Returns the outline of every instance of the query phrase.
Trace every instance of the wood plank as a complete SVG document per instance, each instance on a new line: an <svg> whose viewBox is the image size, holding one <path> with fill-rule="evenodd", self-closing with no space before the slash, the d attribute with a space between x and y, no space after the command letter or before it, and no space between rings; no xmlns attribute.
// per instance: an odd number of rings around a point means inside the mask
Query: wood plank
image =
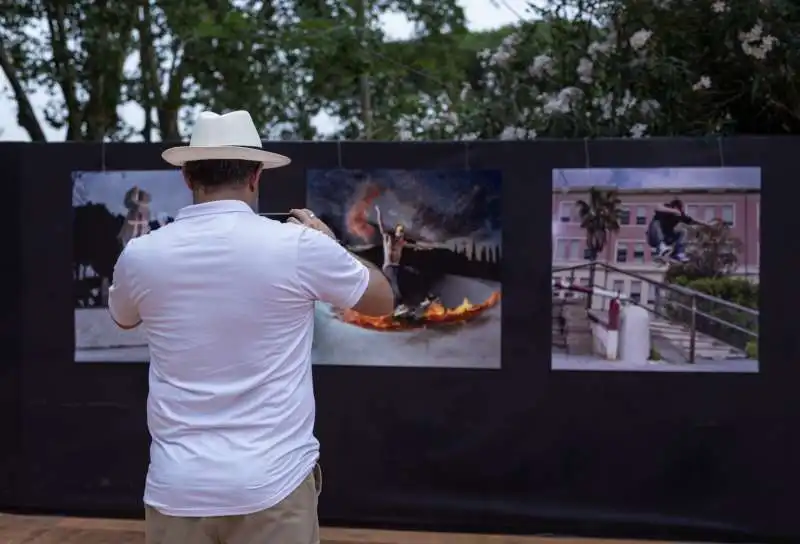
<svg viewBox="0 0 800 544"><path fill-rule="evenodd" d="M140 520L95 519L5 515L0 513L0 543L5 544L144 544L144 522ZM461 534L332 528L323 528L321 532L322 544L626 544L646 544L640 541L519 536Z"/></svg>

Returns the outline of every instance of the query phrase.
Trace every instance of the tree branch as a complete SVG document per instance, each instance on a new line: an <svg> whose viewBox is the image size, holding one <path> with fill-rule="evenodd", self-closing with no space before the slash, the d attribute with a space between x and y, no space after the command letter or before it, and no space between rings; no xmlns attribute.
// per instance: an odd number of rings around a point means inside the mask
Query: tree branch
<svg viewBox="0 0 800 544"><path fill-rule="evenodd" d="M26 130L33 142L46 142L47 138L36 116L31 103L21 84L16 70L12 63L1 36L0 38L0 67L8 80L11 86L18 107L17 120L18 124Z"/></svg>

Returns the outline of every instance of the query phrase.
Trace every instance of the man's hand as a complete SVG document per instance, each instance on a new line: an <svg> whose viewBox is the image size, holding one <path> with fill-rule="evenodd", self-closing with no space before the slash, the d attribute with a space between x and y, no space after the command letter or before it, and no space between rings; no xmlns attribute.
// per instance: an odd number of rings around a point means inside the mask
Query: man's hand
<svg viewBox="0 0 800 544"><path fill-rule="evenodd" d="M290 216L287 222L301 225L318 231L336 240L336 237L331 229L326 224L316 217L312 211L307 209L292 209L290 212Z"/></svg>

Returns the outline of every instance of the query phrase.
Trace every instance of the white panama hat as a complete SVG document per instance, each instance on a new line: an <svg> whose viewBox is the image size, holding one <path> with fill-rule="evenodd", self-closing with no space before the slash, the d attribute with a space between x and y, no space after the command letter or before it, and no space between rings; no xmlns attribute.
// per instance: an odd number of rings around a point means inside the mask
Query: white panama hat
<svg viewBox="0 0 800 544"><path fill-rule="evenodd" d="M203 112L199 115L193 130L189 145L170 148L162 152L162 159L175 166L182 166L188 161L211 160L242 160L262 163L264 169L283 167L291 162L288 157L263 150L261 139L250 114L246 111L235 111L221 115L211 112Z"/></svg>

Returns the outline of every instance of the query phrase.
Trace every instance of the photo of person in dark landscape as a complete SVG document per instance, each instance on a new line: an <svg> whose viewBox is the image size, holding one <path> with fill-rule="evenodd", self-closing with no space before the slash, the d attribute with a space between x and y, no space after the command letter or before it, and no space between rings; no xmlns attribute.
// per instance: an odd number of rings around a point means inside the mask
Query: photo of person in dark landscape
<svg viewBox="0 0 800 544"><path fill-rule="evenodd" d="M391 315L375 318L333 308L318 308L316 344L320 347L315 363L330 364L479 367L500 368L500 269L501 265L500 174L495 172L377 170L373 171L313 170L308 173L307 206L334 230L342 243L357 255L381 267L395 293L396 307ZM376 341L386 348L387 355L377 358L366 349ZM427 348L421 351L419 342L423 342Z"/></svg>
<svg viewBox="0 0 800 544"><path fill-rule="evenodd" d="M75 301L76 361L146 362L148 358L146 343L138 330L122 331L112 325L106 312L108 289L112 281L114 265L125 246L133 239L145 235L173 221L179 209L191 203L191 194L182 179L179 171L108 171L104 172L77 172L73 174L73 278L75 289Z"/></svg>

